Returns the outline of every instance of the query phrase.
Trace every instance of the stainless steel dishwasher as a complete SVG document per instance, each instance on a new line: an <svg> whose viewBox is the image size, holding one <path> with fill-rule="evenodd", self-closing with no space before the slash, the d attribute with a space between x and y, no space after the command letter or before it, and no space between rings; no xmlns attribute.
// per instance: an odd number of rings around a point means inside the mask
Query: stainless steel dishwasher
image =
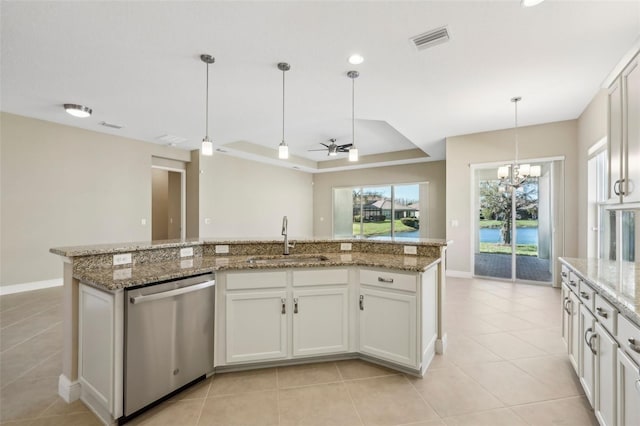
<svg viewBox="0 0 640 426"><path fill-rule="evenodd" d="M125 418L213 370L214 356L214 327L215 275L207 274L162 283L126 291L125 325L124 408Z"/></svg>

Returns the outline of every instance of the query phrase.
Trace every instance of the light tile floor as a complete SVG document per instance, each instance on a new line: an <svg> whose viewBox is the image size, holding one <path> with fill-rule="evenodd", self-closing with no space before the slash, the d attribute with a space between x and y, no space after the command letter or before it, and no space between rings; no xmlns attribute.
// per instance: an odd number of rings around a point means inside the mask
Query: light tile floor
<svg viewBox="0 0 640 426"><path fill-rule="evenodd" d="M418 425L425 426L448 425L598 425L568 360L560 336L560 292L552 288L491 281L449 278L447 282L445 326L449 335L449 346L446 355L436 357L423 379L414 378L368 363L354 360L221 374L196 385L131 422L138 425ZM95 425L101 422L79 401L67 405L57 395L57 383L61 368L61 288L55 288L0 297L0 423L10 425Z"/></svg>

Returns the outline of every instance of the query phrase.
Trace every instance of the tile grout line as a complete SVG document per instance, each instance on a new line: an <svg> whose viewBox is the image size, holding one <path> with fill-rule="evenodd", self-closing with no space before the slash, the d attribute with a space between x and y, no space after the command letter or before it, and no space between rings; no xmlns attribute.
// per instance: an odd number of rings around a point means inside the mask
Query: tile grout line
<svg viewBox="0 0 640 426"><path fill-rule="evenodd" d="M345 387L353 408L357 415L361 425L365 425L365 424L357 407L354 400L352 395L349 389L348 384L347 382L343 380L343 386ZM342 374L339 370L341 376L343 375Z"/></svg>
<svg viewBox="0 0 640 426"><path fill-rule="evenodd" d="M57 325L62 323L62 321L59 321L54 323L46 328L31 336L22 341L17 343L12 346L1 351L0 356L8 351L13 349L20 345L27 343L30 340L43 334L53 327Z"/></svg>
<svg viewBox="0 0 640 426"><path fill-rule="evenodd" d="M32 371L42 365L54 356L58 355L62 351L56 351L48 357L43 360L32 367L25 371L19 376L7 383L3 383L0 389L4 389L8 386L23 378ZM58 374L54 376L41 376L44 377L59 377L59 374Z"/></svg>
<svg viewBox="0 0 640 426"><path fill-rule="evenodd" d="M278 425L281 425L281 417L280 400L280 396L279 375L279 368L277 367L275 368L276 378L276 405L278 417Z"/></svg>
<svg viewBox="0 0 640 426"><path fill-rule="evenodd" d="M0 325L0 332L5 329L10 327L21 323L31 319L34 317L57 308L61 305L61 303L57 303L52 306L48 306L39 311L13 322L9 324ZM13 310L12 308L10 311ZM2 322L1 320L0 323Z"/></svg>
<svg viewBox="0 0 640 426"><path fill-rule="evenodd" d="M214 380L215 374L210 378L209 382L202 404L200 408L199 414L195 424L196 426L199 425L206 402L208 398L209 393L211 389L213 380Z"/></svg>
<svg viewBox="0 0 640 426"><path fill-rule="evenodd" d="M407 376L403 374L402 377L406 380L404 381L408 382L413 390L418 396L425 404L427 406L435 413L439 420L442 420L443 418L437 411L423 396L417 389L413 383L407 378ZM428 420L423 420L426 421L430 421Z"/></svg>

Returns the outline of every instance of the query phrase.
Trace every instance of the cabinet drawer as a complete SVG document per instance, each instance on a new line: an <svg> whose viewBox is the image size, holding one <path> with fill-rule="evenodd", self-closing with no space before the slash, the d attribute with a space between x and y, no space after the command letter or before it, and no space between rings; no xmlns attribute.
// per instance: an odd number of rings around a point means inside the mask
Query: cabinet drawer
<svg viewBox="0 0 640 426"><path fill-rule="evenodd" d="M360 283L363 284L373 286L393 289L414 292L416 291L417 283L417 274L406 274L395 272L391 272L379 270L365 269L360 269Z"/></svg>
<svg viewBox="0 0 640 426"><path fill-rule="evenodd" d="M596 294L595 297L595 310L596 318L611 335L615 336L617 333L617 321L618 311L607 301L600 295Z"/></svg>
<svg viewBox="0 0 640 426"><path fill-rule="evenodd" d="M313 270L293 270L293 286L310 286L325 285L348 284L348 269L326 269Z"/></svg>
<svg viewBox="0 0 640 426"><path fill-rule="evenodd" d="M569 287L573 292L577 294L578 290L579 281L580 281L578 277L574 272L569 270L567 283Z"/></svg>
<svg viewBox="0 0 640 426"><path fill-rule="evenodd" d="M618 329L617 338L622 350L626 353L638 364L640 364L640 328L621 315L618 318Z"/></svg>
<svg viewBox="0 0 640 426"><path fill-rule="evenodd" d="M582 303L594 314L594 305L596 293L585 281L579 279L578 288L578 295Z"/></svg>
<svg viewBox="0 0 640 426"><path fill-rule="evenodd" d="M228 290L249 289L274 288L279 288L286 287L286 271L274 271L270 272L256 271L257 272L237 273L228 273L226 281L227 288Z"/></svg>

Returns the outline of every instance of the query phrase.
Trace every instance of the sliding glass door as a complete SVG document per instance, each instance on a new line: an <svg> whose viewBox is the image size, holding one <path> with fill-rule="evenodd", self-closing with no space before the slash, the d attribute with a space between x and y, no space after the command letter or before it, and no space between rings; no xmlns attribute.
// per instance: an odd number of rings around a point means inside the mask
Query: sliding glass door
<svg viewBox="0 0 640 426"><path fill-rule="evenodd" d="M474 238L474 276L513 280L551 283L553 275L553 170L553 162L537 162L530 165L541 165L541 177L530 178L520 185L516 187L506 185L497 178L498 166L475 167L474 174L475 208L474 219L476 232Z"/></svg>

